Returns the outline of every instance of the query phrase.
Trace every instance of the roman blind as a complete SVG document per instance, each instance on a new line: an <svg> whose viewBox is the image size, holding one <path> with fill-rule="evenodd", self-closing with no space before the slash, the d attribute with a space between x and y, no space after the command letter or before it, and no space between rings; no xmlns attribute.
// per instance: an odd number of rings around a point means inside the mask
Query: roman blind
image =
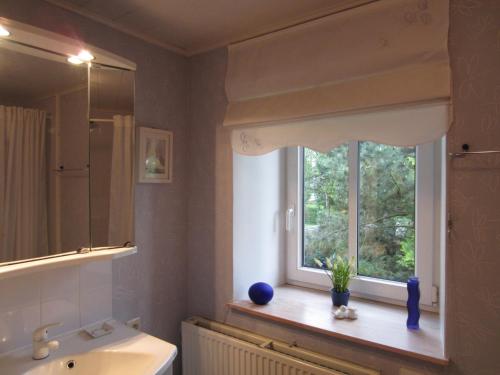
<svg viewBox="0 0 500 375"><path fill-rule="evenodd" d="M431 141L446 133L450 122L448 114L451 82L447 45L449 0L380 0L278 32L230 46L226 79L226 91L229 103L223 125L232 128L233 149L244 154L260 154L279 147L302 145L325 151L347 140L368 140L397 145L413 145Z"/></svg>

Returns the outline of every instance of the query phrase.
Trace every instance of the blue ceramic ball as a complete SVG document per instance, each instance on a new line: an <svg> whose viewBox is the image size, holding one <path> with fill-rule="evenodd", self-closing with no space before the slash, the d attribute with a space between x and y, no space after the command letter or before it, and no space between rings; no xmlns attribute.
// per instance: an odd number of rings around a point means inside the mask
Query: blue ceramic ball
<svg viewBox="0 0 500 375"><path fill-rule="evenodd" d="M274 294L273 289L269 284L262 282L257 282L250 287L248 293L251 300L256 304L260 305L264 305L268 303L272 299Z"/></svg>

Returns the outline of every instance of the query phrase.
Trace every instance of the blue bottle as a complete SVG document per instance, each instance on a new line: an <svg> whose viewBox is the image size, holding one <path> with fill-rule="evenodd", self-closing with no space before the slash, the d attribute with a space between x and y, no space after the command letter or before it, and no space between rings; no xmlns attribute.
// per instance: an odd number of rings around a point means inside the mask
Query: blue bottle
<svg viewBox="0 0 500 375"><path fill-rule="evenodd" d="M420 297L419 282L418 277L410 277L407 282L408 297L407 304L408 315L407 322L407 329L418 330L419 328L419 322L420 314L419 303Z"/></svg>

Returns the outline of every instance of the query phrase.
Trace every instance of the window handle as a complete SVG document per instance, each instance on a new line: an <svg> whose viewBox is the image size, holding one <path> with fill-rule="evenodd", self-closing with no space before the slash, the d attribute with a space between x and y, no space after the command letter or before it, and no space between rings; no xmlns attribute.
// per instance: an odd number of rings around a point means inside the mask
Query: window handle
<svg viewBox="0 0 500 375"><path fill-rule="evenodd" d="M286 214L285 229L287 232L291 232L292 228L292 219L295 215L295 208L292 206L287 209Z"/></svg>

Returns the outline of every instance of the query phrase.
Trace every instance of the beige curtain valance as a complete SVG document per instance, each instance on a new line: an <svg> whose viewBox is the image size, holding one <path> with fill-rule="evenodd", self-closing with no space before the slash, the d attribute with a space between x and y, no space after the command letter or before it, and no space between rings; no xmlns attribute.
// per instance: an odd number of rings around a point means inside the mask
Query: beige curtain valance
<svg viewBox="0 0 500 375"><path fill-rule="evenodd" d="M228 69L226 79L226 92L229 101L224 124L238 129L293 123L309 124L309 119L321 117L325 118L392 106L449 100L450 94L450 71L447 47L449 2L445 0L381 0L259 38L229 46ZM423 134L419 134L419 139L425 138ZM422 130L429 131L425 125Z"/></svg>

